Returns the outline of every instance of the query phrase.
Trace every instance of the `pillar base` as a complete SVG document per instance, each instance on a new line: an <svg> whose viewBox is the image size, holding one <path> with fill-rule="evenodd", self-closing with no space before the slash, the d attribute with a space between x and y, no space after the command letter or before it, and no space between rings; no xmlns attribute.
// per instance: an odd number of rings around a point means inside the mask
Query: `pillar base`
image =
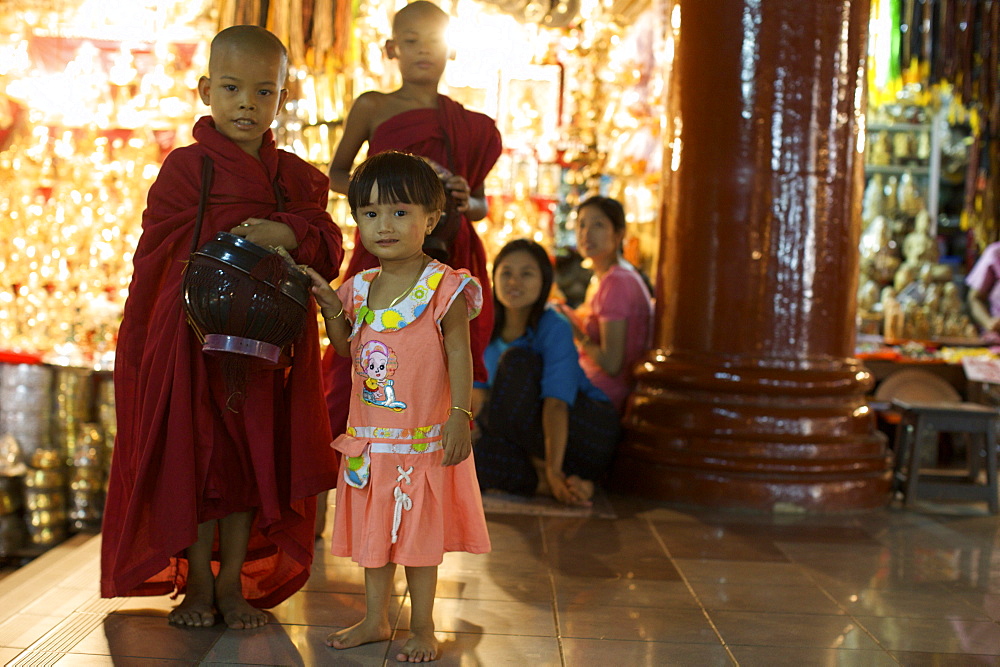
<svg viewBox="0 0 1000 667"><path fill-rule="evenodd" d="M611 479L613 489L654 499L719 508L738 508L762 511L833 512L871 509L883 506L890 500L891 466L884 435L878 432L864 395L873 382L867 370L857 360L823 360L816 362L685 358L655 352L637 375L638 385L629 402L625 420L626 433Z"/></svg>

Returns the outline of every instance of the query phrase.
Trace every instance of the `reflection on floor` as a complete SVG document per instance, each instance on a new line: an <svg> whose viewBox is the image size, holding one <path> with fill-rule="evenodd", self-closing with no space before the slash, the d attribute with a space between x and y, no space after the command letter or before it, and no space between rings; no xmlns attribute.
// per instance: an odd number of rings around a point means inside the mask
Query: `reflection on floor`
<svg viewBox="0 0 1000 667"><path fill-rule="evenodd" d="M449 553L441 569L435 622L443 648L443 665L768 665L1000 665L1000 520L976 504L898 508L839 516L762 515L705 511L612 496L616 519L492 514L488 517L495 550L484 557ZM100 599L97 595L99 536L61 546L0 581L0 661L11 665L212 664L273 665L390 665L406 634L409 607L404 578L399 572L393 610L396 632L393 640L340 652L323 646L327 633L359 620L364 606L362 571L346 559L330 557L320 543L313 575L305 588L273 611L273 623L253 632L220 628L185 630L169 627L164 617L174 603L166 598Z"/></svg>

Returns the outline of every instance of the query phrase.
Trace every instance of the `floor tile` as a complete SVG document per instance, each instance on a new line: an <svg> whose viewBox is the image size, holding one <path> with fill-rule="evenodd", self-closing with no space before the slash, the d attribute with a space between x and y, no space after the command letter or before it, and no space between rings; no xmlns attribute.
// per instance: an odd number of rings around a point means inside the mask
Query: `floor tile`
<svg viewBox="0 0 1000 667"><path fill-rule="evenodd" d="M908 665L1000 665L1000 520L973 512L888 509L839 515L816 516L707 510L611 496L619 520L495 514L487 517L495 548L489 555L446 554L440 567L435 619L444 665L526 665L586 667L629 665ZM391 640L340 652L324 646L328 633L359 621L364 615L364 571L349 559L328 554L328 539L318 541L311 577L303 589L269 612L272 623L255 631L171 628L165 617L179 602L166 596L105 599L97 597L100 539L85 536L0 580L0 662L16 665L227 665L395 664L393 658L406 639L410 610L403 567L394 581Z"/></svg>
<svg viewBox="0 0 1000 667"><path fill-rule="evenodd" d="M767 613L735 611L711 611L710 616L726 644L732 647L742 645L784 647L854 649L875 650L881 648L857 621L842 615Z"/></svg>
<svg viewBox="0 0 1000 667"><path fill-rule="evenodd" d="M899 663L908 667L995 667L1000 666L1000 656L995 653L987 654L964 654L893 651L891 653Z"/></svg>
<svg viewBox="0 0 1000 667"><path fill-rule="evenodd" d="M36 614L16 614L0 624L0 646L10 648L27 648L39 638L62 621L64 617Z"/></svg>
<svg viewBox="0 0 1000 667"><path fill-rule="evenodd" d="M366 609L365 595L361 594L342 594L301 591L268 611L278 624L314 625L318 626L342 628L352 626L364 617ZM389 612L390 621L395 619L403 600L403 596L391 596Z"/></svg>
<svg viewBox="0 0 1000 667"><path fill-rule="evenodd" d="M803 648L798 647L750 646L731 646L731 651L741 667L801 667L805 665L812 667L895 667L899 664L887 651L881 650Z"/></svg>
<svg viewBox="0 0 1000 667"><path fill-rule="evenodd" d="M544 561L544 556L537 557L519 552L507 551L495 551L485 554L472 554L459 552L445 554L439 570L469 572L477 573L494 572L537 574L546 570L547 566Z"/></svg>
<svg viewBox="0 0 1000 667"><path fill-rule="evenodd" d="M585 605L621 607L684 608L699 608L698 603L686 584L681 581L668 581L641 579L632 577L617 577L604 579L558 575L554 578L557 604L561 607L572 605L580 606Z"/></svg>
<svg viewBox="0 0 1000 667"><path fill-rule="evenodd" d="M626 641L602 639L587 639L565 638L563 644L567 665L581 666L586 665L604 665L615 666L620 665L658 667L665 665L697 665L701 667L726 667L734 664L722 645L700 644L668 643L652 641Z"/></svg>
<svg viewBox="0 0 1000 667"><path fill-rule="evenodd" d="M721 644L717 634L713 631L704 614L698 609L631 607L595 607L591 605L572 605L559 608L559 621L562 637L681 643Z"/></svg>
<svg viewBox="0 0 1000 667"><path fill-rule="evenodd" d="M976 592L968 595L965 599L968 603L996 622L1000 623L1000 593L982 593Z"/></svg>
<svg viewBox="0 0 1000 667"><path fill-rule="evenodd" d="M976 606L977 600L982 600L982 596L971 593L947 593L939 587L920 587L912 590L890 590L866 589L839 601L849 614L856 616L902 617L919 618L983 620L992 620L983 606Z"/></svg>
<svg viewBox="0 0 1000 667"><path fill-rule="evenodd" d="M729 527L722 525L653 523L655 528L673 558L715 560L768 561L787 562L788 558L773 542L762 538L753 531L738 527Z"/></svg>
<svg viewBox="0 0 1000 667"><path fill-rule="evenodd" d="M665 555L656 553L636 554L616 554L600 555L575 548L569 549L554 547L549 555L549 565L556 576L578 576L602 579L626 577L648 580L659 580L680 581L681 577L674 563Z"/></svg>
<svg viewBox="0 0 1000 667"><path fill-rule="evenodd" d="M483 572L453 571L441 568L438 575L437 598L460 598L480 600L499 600L529 602L546 602L552 600L552 587L549 575L543 572L534 573L497 571Z"/></svg>
<svg viewBox="0 0 1000 667"><path fill-rule="evenodd" d="M96 590L84 590L59 587L44 592L23 608L22 613L34 614L65 615L98 597Z"/></svg>
<svg viewBox="0 0 1000 667"><path fill-rule="evenodd" d="M250 632L227 630L212 647L204 658L204 663L217 664L261 665L317 665L328 664L383 665L389 641L378 642L348 649L339 650L326 646L325 640L333 628L316 625L291 625L269 624Z"/></svg>
<svg viewBox="0 0 1000 667"><path fill-rule="evenodd" d="M675 559L674 563L683 577L690 581L709 581L717 583L741 583L755 585L794 586L806 586L815 585L813 581L802 567L792 563L783 563L752 561L730 561Z"/></svg>
<svg viewBox="0 0 1000 667"><path fill-rule="evenodd" d="M527 603L503 601L487 601L443 598L435 600L434 613L435 629L440 632L517 635L551 637L556 637L554 614L550 603ZM399 616L397 629L405 629L409 628L410 608L407 600Z"/></svg>
<svg viewBox="0 0 1000 667"><path fill-rule="evenodd" d="M129 658L157 658L190 661L198 661L205 655L224 632L221 624L210 628L179 628L171 625L162 618L147 616L113 614L104 618L100 626L88 634L70 648L69 652Z"/></svg>
<svg viewBox="0 0 1000 667"><path fill-rule="evenodd" d="M555 637L540 637L494 634L463 633L441 632L435 633L439 641L439 659L433 665L450 666L478 666L511 665L541 667L561 665L559 642ZM389 665L397 664L395 658L409 636L407 631L402 630L397 632L387 653Z"/></svg>
<svg viewBox="0 0 1000 667"><path fill-rule="evenodd" d="M23 652L23 648L0 647L0 664L5 664Z"/></svg>
<svg viewBox="0 0 1000 667"><path fill-rule="evenodd" d="M842 614L843 610L817 586L776 586L734 583L723 583L695 580L690 583L700 604L709 610L753 611L766 612L788 612L808 614Z"/></svg>
<svg viewBox="0 0 1000 667"><path fill-rule="evenodd" d="M542 531L540 519L534 516L510 515L489 515L487 519L487 526L491 540L493 551L515 551L529 553L541 553L542 539Z"/></svg>
<svg viewBox="0 0 1000 667"><path fill-rule="evenodd" d="M101 656L85 654L70 653L64 654L53 664L58 667L182 667L193 664L189 661L146 658L133 658L113 656Z"/></svg>
<svg viewBox="0 0 1000 667"><path fill-rule="evenodd" d="M908 651L945 653L991 654L1000 653L1000 625L993 622L961 619L950 619L946 620L921 618L856 616L857 621L876 637L881 644L892 651Z"/></svg>

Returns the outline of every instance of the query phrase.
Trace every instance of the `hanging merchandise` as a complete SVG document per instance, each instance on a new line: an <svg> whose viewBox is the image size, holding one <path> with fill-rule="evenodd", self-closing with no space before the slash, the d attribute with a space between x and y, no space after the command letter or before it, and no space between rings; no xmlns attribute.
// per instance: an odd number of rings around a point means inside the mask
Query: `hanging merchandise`
<svg viewBox="0 0 1000 667"><path fill-rule="evenodd" d="M902 7L903 48L900 54L904 82L918 85L929 97L923 104L948 104L944 100L953 100L964 112L975 157L970 160L965 183L964 205L961 212L962 228L971 230L978 249L1000 238L1000 202L994 193L1000 188L1000 150L995 147L1000 130L1000 0L904 0ZM875 89L875 96L880 97L889 90Z"/></svg>

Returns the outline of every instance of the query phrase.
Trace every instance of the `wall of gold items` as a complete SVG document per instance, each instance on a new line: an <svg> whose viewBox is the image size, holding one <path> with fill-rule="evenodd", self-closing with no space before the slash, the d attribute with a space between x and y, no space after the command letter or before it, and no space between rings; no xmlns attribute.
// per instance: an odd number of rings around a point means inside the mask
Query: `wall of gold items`
<svg viewBox="0 0 1000 667"><path fill-rule="evenodd" d="M197 0L139 3L122 0L25 0L0 6L0 320L0 558L29 558L77 531L99 527L104 477L115 429L111 368L146 193L167 151L191 141L190 127L207 110L196 97L196 81L207 69L207 45L218 28L238 23L264 23L290 47L290 98L275 130L278 142L325 170L351 100L362 91L394 87L397 73L381 50L398 3L363 0L352 4L321 0L286 3ZM655 65L668 53L663 4L587 0L557 4L548 13L529 6L460 0L447 6L453 16L450 38L457 56L449 65L441 91L497 119L506 149L486 184L491 213L476 225L490 256L512 237L531 236L556 253L575 244L572 207L587 195L600 192L623 200L628 214L627 258L654 274L663 82ZM349 245L353 242L353 224L342 198L332 197L330 208Z"/></svg>

